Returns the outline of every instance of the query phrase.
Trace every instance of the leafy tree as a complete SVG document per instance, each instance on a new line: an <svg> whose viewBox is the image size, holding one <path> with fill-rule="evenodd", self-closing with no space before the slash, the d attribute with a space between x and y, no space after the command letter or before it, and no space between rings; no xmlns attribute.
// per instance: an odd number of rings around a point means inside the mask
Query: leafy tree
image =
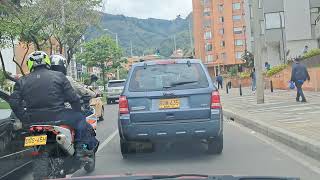
<svg viewBox="0 0 320 180"><path fill-rule="evenodd" d="M251 52L247 51L242 55L242 59L246 60L245 61L245 63L243 65L248 68L253 68L254 66L254 56Z"/></svg>
<svg viewBox="0 0 320 180"><path fill-rule="evenodd" d="M106 73L111 71L121 66L121 65L125 60L126 59L121 59L122 53L122 52L121 48L117 47L117 46L113 39L108 36L103 36L101 37L93 40L84 44L83 47L83 52L79 54L78 59L82 59L83 62L86 66L91 67L99 67L102 71L102 76L104 88L105 91L106 78L105 80Z"/></svg>

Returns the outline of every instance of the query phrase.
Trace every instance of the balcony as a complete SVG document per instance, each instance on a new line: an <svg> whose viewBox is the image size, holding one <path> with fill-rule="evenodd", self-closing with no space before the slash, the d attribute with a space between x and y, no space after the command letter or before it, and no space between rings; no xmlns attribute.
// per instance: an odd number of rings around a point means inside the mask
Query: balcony
<svg viewBox="0 0 320 180"><path fill-rule="evenodd" d="M316 20L315 34L317 39L320 39L320 13L318 17Z"/></svg>

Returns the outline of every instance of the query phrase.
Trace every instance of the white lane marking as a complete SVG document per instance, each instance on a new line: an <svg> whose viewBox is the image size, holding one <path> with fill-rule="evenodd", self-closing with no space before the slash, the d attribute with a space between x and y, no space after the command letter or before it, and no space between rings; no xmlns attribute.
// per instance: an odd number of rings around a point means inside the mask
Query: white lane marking
<svg viewBox="0 0 320 180"><path fill-rule="evenodd" d="M114 131L101 145L100 143L99 149L98 147L97 153L103 149L118 133L118 129Z"/></svg>
<svg viewBox="0 0 320 180"><path fill-rule="evenodd" d="M318 164L319 161L313 159L289 147L284 145L281 143L274 140L259 133L249 133L250 129L243 126L242 125L235 122L235 123L230 124L233 126L248 134L250 134L258 139L263 142L271 146L283 154L287 156L293 160L314 172L320 175L320 167L314 164ZM293 153L288 151L288 149L300 155L302 157L300 157ZM312 159L313 163L307 161L306 159ZM281 144L282 147L276 144Z"/></svg>
<svg viewBox="0 0 320 180"><path fill-rule="evenodd" d="M108 144L118 133L118 129L114 131L102 144L100 144L98 149L96 153L97 153L103 149L107 144L108 146ZM83 169L78 169L77 171L72 174L67 175L67 178L71 178L72 177L77 173L81 171Z"/></svg>

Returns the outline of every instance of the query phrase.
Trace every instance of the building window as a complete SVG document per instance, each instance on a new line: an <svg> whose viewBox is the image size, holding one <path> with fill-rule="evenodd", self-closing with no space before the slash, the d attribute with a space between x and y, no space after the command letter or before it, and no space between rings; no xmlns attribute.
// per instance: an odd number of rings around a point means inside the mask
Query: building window
<svg viewBox="0 0 320 180"><path fill-rule="evenodd" d="M221 5L218 5L218 10L221 14L222 13L224 9L224 5L223 4L219 4Z"/></svg>
<svg viewBox="0 0 320 180"><path fill-rule="evenodd" d="M206 52L211 52L213 48L212 44L208 43L205 45Z"/></svg>
<svg viewBox="0 0 320 180"><path fill-rule="evenodd" d="M250 14L250 19L254 18L253 17L253 9L251 5L249 6Z"/></svg>
<svg viewBox="0 0 320 180"><path fill-rule="evenodd" d="M219 22L222 23L224 22L224 17L222 16L223 17L219 17Z"/></svg>
<svg viewBox="0 0 320 180"><path fill-rule="evenodd" d="M261 9L262 7L262 0L258 0L258 8Z"/></svg>
<svg viewBox="0 0 320 180"><path fill-rule="evenodd" d="M219 33L220 35L224 35L224 28L220 29L219 28Z"/></svg>
<svg viewBox="0 0 320 180"><path fill-rule="evenodd" d="M275 13L267 13L265 14L265 18L266 24L265 22L266 29L274 29L282 27L283 29L285 26L284 16L283 12L277 12Z"/></svg>
<svg viewBox="0 0 320 180"><path fill-rule="evenodd" d="M221 47L225 47L225 41L221 41L220 44Z"/></svg>
<svg viewBox="0 0 320 180"><path fill-rule="evenodd" d="M205 32L205 36L204 34L206 40L211 40L212 38L212 34L209 30L209 32Z"/></svg>
<svg viewBox="0 0 320 180"><path fill-rule="evenodd" d="M244 41L239 39L235 40L235 45L238 46L243 46L244 45Z"/></svg>
<svg viewBox="0 0 320 180"><path fill-rule="evenodd" d="M240 21L241 19L241 15L234 15L233 17L233 21Z"/></svg>
<svg viewBox="0 0 320 180"><path fill-rule="evenodd" d="M234 28L234 34L242 34L242 28L241 27L238 27Z"/></svg>
<svg viewBox="0 0 320 180"><path fill-rule="evenodd" d="M227 53L221 53L221 59L226 60L227 59L226 54Z"/></svg>
<svg viewBox="0 0 320 180"><path fill-rule="evenodd" d="M210 28L211 26L211 20L205 19L203 22L203 27L206 28Z"/></svg>
<svg viewBox="0 0 320 180"><path fill-rule="evenodd" d="M211 55L207 55L206 58L206 62L208 63L213 62L213 56Z"/></svg>
<svg viewBox="0 0 320 180"><path fill-rule="evenodd" d="M233 3L233 10L240 10L241 8L241 3L239 2L237 3Z"/></svg>
<svg viewBox="0 0 320 180"><path fill-rule="evenodd" d="M238 51L235 53L236 59L241 59L242 57L243 52Z"/></svg>
<svg viewBox="0 0 320 180"><path fill-rule="evenodd" d="M203 15L206 16L210 16L211 15L211 11L210 8L205 8L204 11Z"/></svg>
<svg viewBox="0 0 320 180"><path fill-rule="evenodd" d="M265 34L265 24L263 20L261 21L260 22L260 34L263 35Z"/></svg>

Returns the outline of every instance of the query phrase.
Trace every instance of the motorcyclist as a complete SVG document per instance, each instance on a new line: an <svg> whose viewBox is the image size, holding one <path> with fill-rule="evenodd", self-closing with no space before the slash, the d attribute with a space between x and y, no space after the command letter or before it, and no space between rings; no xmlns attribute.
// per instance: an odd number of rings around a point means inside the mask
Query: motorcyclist
<svg viewBox="0 0 320 180"><path fill-rule="evenodd" d="M26 63L29 70L30 74L20 78L16 83L14 87L14 91L10 98L10 104L15 114L23 123L28 124L41 123L57 121L63 121L63 123L72 127L76 130L75 136L76 150L76 154L80 157L92 155L96 142L92 142L91 138L93 130L90 130L88 124L85 119L85 118L81 113L81 107L80 100L65 75L62 73L50 70L51 62L49 57L44 51L36 51L29 55ZM72 109L65 109L65 101L71 104ZM24 102L25 106L22 105Z"/></svg>
<svg viewBox="0 0 320 180"><path fill-rule="evenodd" d="M96 93L89 89L85 87L73 79L72 77L68 76L67 75L67 60L61 55L51 55L50 60L51 58L51 70L62 72L65 76L66 74L67 79L70 81L71 85L76 92L80 97L87 96L91 96L89 97L94 98L97 96Z"/></svg>

